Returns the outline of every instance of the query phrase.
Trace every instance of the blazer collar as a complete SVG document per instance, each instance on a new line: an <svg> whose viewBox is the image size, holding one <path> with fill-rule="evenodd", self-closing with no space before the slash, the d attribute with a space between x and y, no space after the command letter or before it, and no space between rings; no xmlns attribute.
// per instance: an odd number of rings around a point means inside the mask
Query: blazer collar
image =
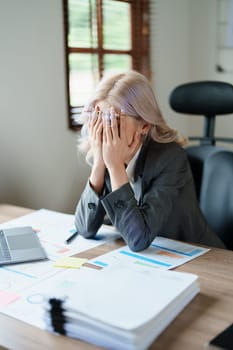
<svg viewBox="0 0 233 350"><path fill-rule="evenodd" d="M149 146L150 142L150 139L146 139L143 144L142 146L136 162L134 176L134 181L137 181L138 177L142 177L145 167L146 158L147 150Z"/></svg>

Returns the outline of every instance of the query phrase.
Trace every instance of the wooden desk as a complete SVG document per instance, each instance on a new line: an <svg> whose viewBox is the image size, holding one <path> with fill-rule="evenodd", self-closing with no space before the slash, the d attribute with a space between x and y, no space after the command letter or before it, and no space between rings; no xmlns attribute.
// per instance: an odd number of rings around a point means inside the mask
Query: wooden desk
<svg viewBox="0 0 233 350"><path fill-rule="evenodd" d="M214 248L209 251L209 252L178 268L178 271L190 272L199 275L200 279L201 292L195 298L179 315L157 339L149 350L156 350L162 349L171 350L192 350L205 349L210 339L228 326L233 322L233 252ZM25 350L43 349L50 350L96 350L101 348L73 339L54 335L4 315L0 314L0 349ZM32 210L8 205L0 205L0 223L31 212ZM101 246L78 255L85 255L85 257L93 257L102 254L107 251L117 248L123 242L114 242L116 243Z"/></svg>

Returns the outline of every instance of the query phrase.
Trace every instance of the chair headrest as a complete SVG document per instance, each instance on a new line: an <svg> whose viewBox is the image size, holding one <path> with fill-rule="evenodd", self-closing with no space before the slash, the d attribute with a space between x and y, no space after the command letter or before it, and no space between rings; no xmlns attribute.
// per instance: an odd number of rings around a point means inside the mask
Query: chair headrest
<svg viewBox="0 0 233 350"><path fill-rule="evenodd" d="M201 115L210 116L220 115L233 113L233 85L224 82L212 81L200 81L198 82L187 83L177 87L171 92L169 100L171 106L173 110L180 113Z"/></svg>

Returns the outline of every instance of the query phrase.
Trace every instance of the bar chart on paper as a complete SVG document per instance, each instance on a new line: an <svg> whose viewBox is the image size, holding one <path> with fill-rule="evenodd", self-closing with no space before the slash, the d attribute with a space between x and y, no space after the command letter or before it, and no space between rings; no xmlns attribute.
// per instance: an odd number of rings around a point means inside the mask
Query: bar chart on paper
<svg viewBox="0 0 233 350"><path fill-rule="evenodd" d="M96 258L90 260L89 263L99 266L103 268L114 265L116 263L137 264L153 268L172 269L189 261L209 251L209 249L204 248L189 244L180 242L173 240L161 237L157 237L152 243L149 248L139 253L133 252L126 246L120 248L112 251Z"/></svg>

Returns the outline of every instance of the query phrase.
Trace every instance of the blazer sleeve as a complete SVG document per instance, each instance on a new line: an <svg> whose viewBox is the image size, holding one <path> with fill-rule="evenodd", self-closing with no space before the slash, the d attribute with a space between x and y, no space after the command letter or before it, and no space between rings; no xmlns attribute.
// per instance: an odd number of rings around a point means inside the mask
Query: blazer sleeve
<svg viewBox="0 0 233 350"><path fill-rule="evenodd" d="M133 190L128 182L120 188L108 194L102 201L104 207L112 222L119 231L131 250L135 251L139 251L147 248L166 224L173 210L180 193L186 184L190 180L188 161L182 149L175 158L171 157L161 169L159 165L160 170L155 170L148 183L142 183L142 199L138 205ZM157 166L152 163L154 168Z"/></svg>
<svg viewBox="0 0 233 350"><path fill-rule="evenodd" d="M75 225L77 232L86 238L93 238L96 234L103 222L104 217L106 213L99 196L95 192L90 185L89 181L88 181L79 201L75 213Z"/></svg>

